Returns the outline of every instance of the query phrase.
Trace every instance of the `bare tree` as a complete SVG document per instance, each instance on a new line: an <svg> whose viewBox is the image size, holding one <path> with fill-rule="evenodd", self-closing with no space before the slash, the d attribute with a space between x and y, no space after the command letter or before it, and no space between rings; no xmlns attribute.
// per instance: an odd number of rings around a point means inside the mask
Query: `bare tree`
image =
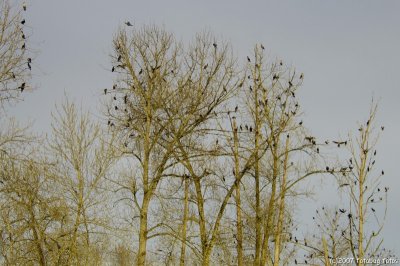
<svg viewBox="0 0 400 266"><path fill-rule="evenodd" d="M67 99L61 106L53 116L53 137L49 143L49 151L56 164L54 168L57 179L58 187L68 209L68 214L61 222L57 242L60 246L59 259L67 264L83 263L87 265L97 251L99 236L107 232L109 225L106 210L108 199L104 184L105 178L114 162L114 152L112 140L107 139L99 125L91 121L88 113L78 113L77 107Z"/></svg>
<svg viewBox="0 0 400 266"><path fill-rule="evenodd" d="M0 3L0 105L2 106L4 102L15 100L20 98L20 94L26 89L30 87L27 82L30 76L30 72L32 61L30 54L27 49L27 42L29 35L24 32L24 26L26 22L22 15L23 9L22 5L17 7L11 5L8 0L1 0Z"/></svg>

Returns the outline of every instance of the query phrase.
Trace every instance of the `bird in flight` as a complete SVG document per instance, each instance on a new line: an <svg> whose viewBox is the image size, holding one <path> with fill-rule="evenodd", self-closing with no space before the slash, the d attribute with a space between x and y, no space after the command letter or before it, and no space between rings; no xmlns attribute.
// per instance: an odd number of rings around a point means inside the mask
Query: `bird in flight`
<svg viewBox="0 0 400 266"><path fill-rule="evenodd" d="M127 21L124 23L128 26L134 26L129 22L131 21Z"/></svg>
<svg viewBox="0 0 400 266"><path fill-rule="evenodd" d="M340 147L340 145L345 144L343 145L347 145L347 141L333 141L334 144L337 144L338 147Z"/></svg>

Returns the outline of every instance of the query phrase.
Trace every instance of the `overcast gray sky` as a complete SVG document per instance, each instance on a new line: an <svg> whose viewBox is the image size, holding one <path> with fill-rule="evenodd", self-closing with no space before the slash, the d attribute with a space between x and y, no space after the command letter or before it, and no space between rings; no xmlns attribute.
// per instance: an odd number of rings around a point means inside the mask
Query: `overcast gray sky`
<svg viewBox="0 0 400 266"><path fill-rule="evenodd" d="M34 93L27 94L24 101L12 108L9 113L22 121L33 120L37 131L48 131L50 127L50 113L56 101L60 102L65 92L79 103L91 109L92 113L97 114L102 89L112 85L113 77L110 72L109 54L114 33L127 19L137 26L150 23L164 25L166 29L176 34L178 39L189 40L196 32L207 29L231 42L238 56L244 60L246 55L251 52L254 44L262 42L270 55L282 59L286 63L305 73L305 81L299 93L305 116L305 122L316 136L326 138L345 136L348 131L357 129L356 121L366 121L372 95L380 101L378 119L386 128L379 145L378 165L385 170L384 183L390 187L389 202L389 215L384 234L386 247L394 249L400 235L398 228L400 217L400 180L398 174L400 139L397 135L400 131L399 119L400 109L399 63L400 59L400 1L217 1L195 1L71 0L67 1L42 0L29 2L26 16L28 31L32 34L29 46L40 51L33 65L33 82L37 89ZM306 201L307 210L303 213L312 213L314 207L329 203L334 198L326 196L323 201L315 202Z"/></svg>

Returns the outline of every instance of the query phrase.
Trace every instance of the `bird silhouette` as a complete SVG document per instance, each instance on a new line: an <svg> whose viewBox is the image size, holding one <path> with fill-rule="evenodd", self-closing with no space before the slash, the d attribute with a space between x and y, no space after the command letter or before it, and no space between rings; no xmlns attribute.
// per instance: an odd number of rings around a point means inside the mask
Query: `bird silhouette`
<svg viewBox="0 0 400 266"><path fill-rule="evenodd" d="M129 27L130 26L134 26L129 22L131 21L126 21L125 24Z"/></svg>
<svg viewBox="0 0 400 266"><path fill-rule="evenodd" d="M104 93L106 96L107 92L107 88L104 89Z"/></svg>
<svg viewBox="0 0 400 266"><path fill-rule="evenodd" d="M28 61L27 65L30 71L32 69L31 66L31 65Z"/></svg>
<svg viewBox="0 0 400 266"><path fill-rule="evenodd" d="M120 54L117 59L118 62L120 62L122 57Z"/></svg>
<svg viewBox="0 0 400 266"><path fill-rule="evenodd" d="M347 211L344 209L340 209L338 210L342 213L345 213Z"/></svg>
<svg viewBox="0 0 400 266"><path fill-rule="evenodd" d="M111 71L114 72L115 71L115 67L113 66Z"/></svg>
<svg viewBox="0 0 400 266"><path fill-rule="evenodd" d="M374 212L375 212L375 209L373 208L370 209Z"/></svg>
<svg viewBox="0 0 400 266"><path fill-rule="evenodd" d="M381 125L381 129L383 132L385 127L383 125L382 127Z"/></svg>
<svg viewBox="0 0 400 266"><path fill-rule="evenodd" d="M116 109L114 110L118 110L118 107L117 106L113 107Z"/></svg>
<svg viewBox="0 0 400 266"><path fill-rule="evenodd" d="M264 50L265 48L262 43L261 45L261 49Z"/></svg>
<svg viewBox="0 0 400 266"><path fill-rule="evenodd" d="M301 72L300 79L303 79L304 78L304 74L302 73Z"/></svg>
<svg viewBox="0 0 400 266"><path fill-rule="evenodd" d="M19 88L21 91L22 93L24 90L26 85L25 82L21 84Z"/></svg>
<svg viewBox="0 0 400 266"><path fill-rule="evenodd" d="M217 44L215 43L213 43L213 47L216 49L217 48Z"/></svg>
<svg viewBox="0 0 400 266"><path fill-rule="evenodd" d="M251 62L251 61L248 55L247 57L247 61L250 62Z"/></svg>
<svg viewBox="0 0 400 266"><path fill-rule="evenodd" d="M239 111L238 110L238 106L235 107L235 112Z"/></svg>
<svg viewBox="0 0 400 266"><path fill-rule="evenodd" d="M21 22L21 23L23 26L26 22L24 18Z"/></svg>
<svg viewBox="0 0 400 266"><path fill-rule="evenodd" d="M143 69L140 69L139 74L140 75L143 73Z"/></svg>
<svg viewBox="0 0 400 266"><path fill-rule="evenodd" d="M303 121L300 121L299 123L300 127L303 123Z"/></svg>
<svg viewBox="0 0 400 266"><path fill-rule="evenodd" d="M314 141L315 139L315 137L311 136L306 136L305 139L306 140L310 142Z"/></svg>
<svg viewBox="0 0 400 266"><path fill-rule="evenodd" d="M384 170L383 171L382 169L381 174L384 175Z"/></svg>
<svg viewBox="0 0 400 266"><path fill-rule="evenodd" d="M24 50L26 48L26 44L24 42L21 48L22 49Z"/></svg>
<svg viewBox="0 0 400 266"><path fill-rule="evenodd" d="M207 64L203 67L204 71L208 66L208 64Z"/></svg>

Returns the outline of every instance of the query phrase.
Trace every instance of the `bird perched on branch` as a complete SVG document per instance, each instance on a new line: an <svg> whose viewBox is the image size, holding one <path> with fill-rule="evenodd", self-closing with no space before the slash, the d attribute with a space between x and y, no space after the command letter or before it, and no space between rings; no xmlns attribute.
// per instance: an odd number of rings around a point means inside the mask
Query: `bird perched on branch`
<svg viewBox="0 0 400 266"><path fill-rule="evenodd" d="M22 83L20 87L19 87L22 93L24 91L26 84L24 83L26 82Z"/></svg>
<svg viewBox="0 0 400 266"><path fill-rule="evenodd" d="M126 21L125 24L129 27L130 26L134 26L129 22L131 21Z"/></svg>

